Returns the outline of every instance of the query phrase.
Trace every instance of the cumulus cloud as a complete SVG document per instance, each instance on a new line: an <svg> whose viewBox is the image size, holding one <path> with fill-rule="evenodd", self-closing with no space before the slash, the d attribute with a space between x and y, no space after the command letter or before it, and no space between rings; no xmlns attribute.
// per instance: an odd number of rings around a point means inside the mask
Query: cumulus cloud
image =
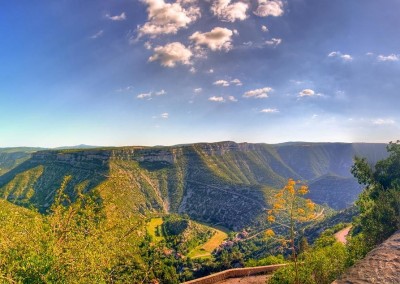
<svg viewBox="0 0 400 284"><path fill-rule="evenodd" d="M144 47L148 50L151 50L152 49L152 45L151 42L147 41L144 43Z"/></svg>
<svg viewBox="0 0 400 284"><path fill-rule="evenodd" d="M185 28L190 24L195 21L201 16L200 12L200 8L195 5L191 5L185 9L182 5L187 3L185 2L169 3L165 3L164 0L142 0L142 2L148 5L147 11L148 13L148 22L138 28L139 32L139 36L147 35L151 37L154 37L161 34L176 34L180 29Z"/></svg>
<svg viewBox="0 0 400 284"><path fill-rule="evenodd" d="M224 102L224 98L223 97L211 96L213 97L209 97L208 100L214 102Z"/></svg>
<svg viewBox="0 0 400 284"><path fill-rule="evenodd" d="M157 46L154 50L154 54L149 59L150 62L156 61L160 61L161 65L167 67L175 67L177 63L186 65L191 64L190 60L192 56L192 52L181 43L179 42L175 42L164 45L166 46Z"/></svg>
<svg viewBox="0 0 400 284"><path fill-rule="evenodd" d="M214 82L213 85L227 87L230 85L228 81L224 80L218 80Z"/></svg>
<svg viewBox="0 0 400 284"><path fill-rule="evenodd" d="M230 29L217 27L208 32L202 33L197 31L190 36L190 40L194 42L198 46L206 46L210 49L214 51L219 50L223 50L228 51L232 48L232 44L231 40L233 33Z"/></svg>
<svg viewBox="0 0 400 284"><path fill-rule="evenodd" d="M126 20L126 16L125 12L123 12L119 15L112 16L108 14L106 14L106 18L112 21L122 21Z"/></svg>
<svg viewBox="0 0 400 284"><path fill-rule="evenodd" d="M395 61L399 61L400 58L399 55L391 54L387 56L381 55L377 56L377 60L380 61L384 62L385 61L390 61L394 62Z"/></svg>
<svg viewBox="0 0 400 284"><path fill-rule="evenodd" d="M228 96L228 100L232 102L237 102L238 100L233 96Z"/></svg>
<svg viewBox="0 0 400 284"><path fill-rule="evenodd" d="M138 99L147 99L145 98L150 99L152 95L152 94L151 92L147 93L142 93L138 95L137 96Z"/></svg>
<svg viewBox="0 0 400 284"><path fill-rule="evenodd" d="M273 89L269 87L266 87L258 89L248 91L244 93L243 97L248 98L268 98L269 94Z"/></svg>
<svg viewBox="0 0 400 284"><path fill-rule="evenodd" d="M261 29L263 32L268 32L269 30L267 26L263 25L262 24Z"/></svg>
<svg viewBox="0 0 400 284"><path fill-rule="evenodd" d="M238 86L242 86L243 85L241 81L240 80L236 78L236 79L231 80L230 83L235 85Z"/></svg>
<svg viewBox="0 0 400 284"><path fill-rule="evenodd" d="M215 0L212 5L211 8L212 13L220 19L225 21L232 22L236 22L234 21L239 20L244 21L247 17L247 11L249 7L250 6L246 3L242 2L231 3L231 0Z"/></svg>
<svg viewBox="0 0 400 284"><path fill-rule="evenodd" d="M281 45L282 39L278 38L273 38L270 40L265 41L266 46L267 45L274 46L274 47L279 45L280 43Z"/></svg>
<svg viewBox="0 0 400 284"><path fill-rule="evenodd" d="M371 121L375 125L394 125L395 123L396 122L392 119L387 119L379 118Z"/></svg>
<svg viewBox="0 0 400 284"><path fill-rule="evenodd" d="M349 62L353 60L353 57L351 55L347 54L343 54L339 51L334 51L330 53L329 52L328 57L339 58L346 62Z"/></svg>
<svg viewBox="0 0 400 284"><path fill-rule="evenodd" d="M258 6L256 10L255 9L254 14L260 17L274 16L275 17L282 16L284 13L283 6L283 2L280 0L258 0Z"/></svg>
<svg viewBox="0 0 400 284"><path fill-rule="evenodd" d="M298 97L302 98L303 97L308 97L323 96L319 93L316 93L314 90L310 89L306 89L302 90L302 91L298 93Z"/></svg>
<svg viewBox="0 0 400 284"><path fill-rule="evenodd" d="M157 96L161 96L166 94L166 92L163 88L161 91L153 93Z"/></svg>
<svg viewBox="0 0 400 284"><path fill-rule="evenodd" d="M259 112L262 113L279 113L279 110L275 108L266 108L268 109L263 109Z"/></svg>
<svg viewBox="0 0 400 284"><path fill-rule="evenodd" d="M169 113L165 112L166 113L163 113L159 116L164 119L168 119L169 117Z"/></svg>

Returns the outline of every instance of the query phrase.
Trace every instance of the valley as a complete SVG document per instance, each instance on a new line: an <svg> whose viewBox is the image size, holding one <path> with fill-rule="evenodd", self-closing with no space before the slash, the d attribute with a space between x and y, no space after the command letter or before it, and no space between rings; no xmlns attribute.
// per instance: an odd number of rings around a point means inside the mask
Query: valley
<svg viewBox="0 0 400 284"><path fill-rule="evenodd" d="M386 144L306 143L262 144L228 142L204 143L163 147L137 147L34 150L30 148L1 151L0 168L6 169L0 176L0 196L7 211L3 211L4 232L15 231L18 237L25 228L35 231L38 239L47 244L43 248L33 248L57 262L47 263L45 259L38 260L46 267L68 263L76 250L83 245L82 240L90 239L93 245L89 254L75 260L77 272L86 273L82 265L88 261L96 264L95 257L104 260L101 270L105 275L111 271L122 269L117 277L127 277L122 283L131 276L170 279L166 283L177 283L179 274L179 281L191 279L232 267L241 267L253 259L259 259L259 265L281 263L283 259L274 257L262 263L263 258L277 254L279 245L266 239L264 232L267 228L279 229L268 225L266 211L274 206L272 199L291 177L309 184L309 193L303 197L317 202L317 219L324 219L311 228L303 227L311 242L323 231L339 223L349 222L356 213L351 207L362 189L350 172L355 156L364 156L371 165L387 157ZM23 216L21 223L13 228L6 217L11 212ZM131 257L135 261L129 265L131 272L123 270L117 262L126 263ZM64 252L57 252L52 246L57 247L62 239ZM100 258L103 247L115 246ZM15 237L15 241L29 244L29 239ZM87 226L87 233L81 233L81 226ZM73 279L74 275L65 275L66 279ZM37 220L28 226L30 218ZM62 237L66 232L71 232L69 237ZM121 259L114 257L121 254Z"/></svg>

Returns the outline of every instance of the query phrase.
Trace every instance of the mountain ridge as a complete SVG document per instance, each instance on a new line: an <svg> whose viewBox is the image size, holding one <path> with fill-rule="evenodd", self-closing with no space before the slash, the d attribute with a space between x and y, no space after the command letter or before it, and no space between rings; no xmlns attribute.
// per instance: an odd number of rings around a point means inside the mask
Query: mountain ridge
<svg viewBox="0 0 400 284"><path fill-rule="evenodd" d="M45 212L51 205L57 190L66 176L72 177L65 191L74 200L78 187L85 192L97 189L107 204L125 212L133 212L145 215L152 212L188 214L192 218L237 229L256 223L261 222L263 213L268 206L268 197L274 189L282 187L288 178L306 180L310 185L311 198L337 209L348 207L354 201L361 189L349 171L355 155L366 156L371 163L385 157L385 144L315 143L302 142L291 144L266 144L236 143L229 140L216 143L200 143L175 146L165 146L149 147L142 146L120 147L105 147L89 149L59 149L43 150L31 153L29 158L6 173L0 176L0 197L24 206L35 205L41 212Z"/></svg>

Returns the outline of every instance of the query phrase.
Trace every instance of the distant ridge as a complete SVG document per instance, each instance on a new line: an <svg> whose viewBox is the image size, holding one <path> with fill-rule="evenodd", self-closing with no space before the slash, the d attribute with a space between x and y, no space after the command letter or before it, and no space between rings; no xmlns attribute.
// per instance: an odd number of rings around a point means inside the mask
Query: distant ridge
<svg viewBox="0 0 400 284"><path fill-rule="evenodd" d="M89 149L100 148L104 148L101 146L97 146L82 144L78 145L70 146L64 146L53 148L51 149L58 150L75 149Z"/></svg>

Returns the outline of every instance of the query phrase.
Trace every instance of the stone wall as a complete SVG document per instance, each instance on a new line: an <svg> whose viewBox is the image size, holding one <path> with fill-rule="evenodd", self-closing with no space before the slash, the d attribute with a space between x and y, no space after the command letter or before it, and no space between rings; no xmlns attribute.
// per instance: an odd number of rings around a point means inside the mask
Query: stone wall
<svg viewBox="0 0 400 284"><path fill-rule="evenodd" d="M265 274L270 273L288 264L278 264L276 265L260 266L256 267L244 268L230 269L204 277L200 278L190 281L182 283L183 284L210 284L230 278L235 278L240 277L251 276L261 274Z"/></svg>

